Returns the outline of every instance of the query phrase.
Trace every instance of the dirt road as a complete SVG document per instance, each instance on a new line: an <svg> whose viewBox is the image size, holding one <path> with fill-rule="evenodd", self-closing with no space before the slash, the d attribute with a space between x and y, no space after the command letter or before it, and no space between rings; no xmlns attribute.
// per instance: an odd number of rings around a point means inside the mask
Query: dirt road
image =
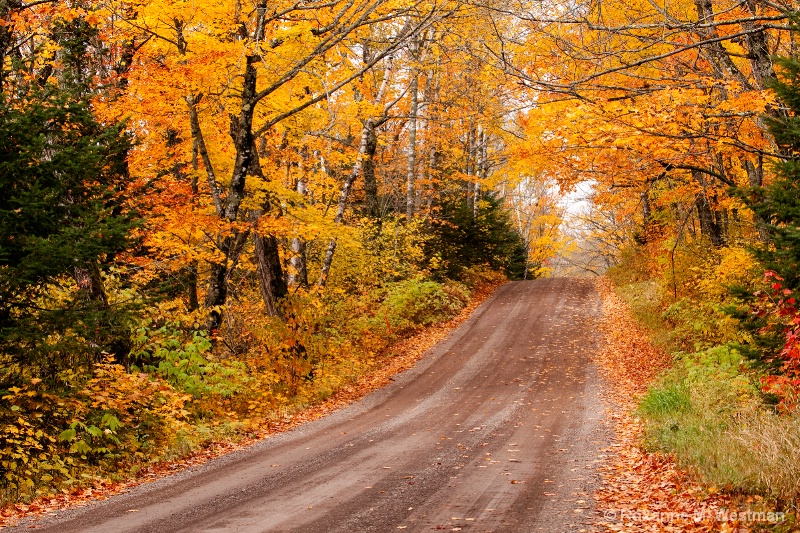
<svg viewBox="0 0 800 533"><path fill-rule="evenodd" d="M452 335L390 385L342 411L204 465L85 508L65 511L34 523L41 529L60 532L242 532L293 531L310 533L454 530L489 532L579 531L591 511L591 493L598 450L605 443L598 381L588 357L599 341L589 319L599 312L599 300L590 281L558 278L505 284Z"/></svg>

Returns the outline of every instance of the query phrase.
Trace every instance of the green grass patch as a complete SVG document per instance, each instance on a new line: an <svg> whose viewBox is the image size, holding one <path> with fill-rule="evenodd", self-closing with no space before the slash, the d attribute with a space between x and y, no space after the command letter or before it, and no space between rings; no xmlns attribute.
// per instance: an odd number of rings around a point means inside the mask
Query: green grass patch
<svg viewBox="0 0 800 533"><path fill-rule="evenodd" d="M779 414L765 402L759 386L759 373L735 347L740 342L746 342L733 319L720 310L721 304L682 298L675 300L656 282L624 272L611 272L617 292L629 305L636 322L647 331L655 345L674 356L673 366L656 380L641 400L638 411L645 423L645 448L670 454L680 466L693 474L706 485L735 494L759 498L763 505L796 514L800 497L800 412Z"/></svg>
<svg viewBox="0 0 800 533"><path fill-rule="evenodd" d="M678 356L675 364L643 397L639 410L646 422L646 445L650 450L671 453L679 465L695 473L708 484L733 492L764 495L783 505L793 507L800 496L800 414L778 415L764 404L741 355L734 348L716 347L706 351Z"/></svg>

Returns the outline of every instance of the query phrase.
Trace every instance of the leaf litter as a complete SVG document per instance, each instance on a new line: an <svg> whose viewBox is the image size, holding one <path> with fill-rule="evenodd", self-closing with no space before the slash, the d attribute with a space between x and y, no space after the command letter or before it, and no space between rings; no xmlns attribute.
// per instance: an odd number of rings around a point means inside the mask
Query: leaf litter
<svg viewBox="0 0 800 533"><path fill-rule="evenodd" d="M753 531L748 525L728 518L737 505L732 495L717 492L714 488L705 486L677 466L669 455L645 451L642 446L645 423L634 414L639 400L655 377L670 365L670 356L653 347L647 335L635 322L628 306L614 291L610 281L601 277L596 283L602 301L603 311L599 326L604 342L594 359L606 384L607 415L613 428L612 443L604 452L607 456L601 468L602 483L594 495L596 502L596 515L593 521L597 531L654 532L704 532L715 531L743 533Z"/></svg>

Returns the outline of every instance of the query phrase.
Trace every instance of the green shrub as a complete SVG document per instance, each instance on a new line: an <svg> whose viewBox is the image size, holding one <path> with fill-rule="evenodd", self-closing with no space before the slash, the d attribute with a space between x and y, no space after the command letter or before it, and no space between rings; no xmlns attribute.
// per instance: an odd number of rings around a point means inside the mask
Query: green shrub
<svg viewBox="0 0 800 533"><path fill-rule="evenodd" d="M452 282L446 285L432 281L424 281L418 278L398 283L391 287L386 298L378 310L377 315L385 317L395 332L410 331L450 318L459 312L465 305L468 300L468 291Z"/></svg>
<svg viewBox="0 0 800 533"><path fill-rule="evenodd" d="M154 330L143 327L136 331L136 350L131 353L131 359L140 362L143 371L160 376L181 391L185 391L197 398L206 395L229 397L238 391L246 379L246 365L236 361L215 362L210 359L212 344L204 331L192 331L190 339L180 328L178 324L168 324ZM136 372L140 369L133 364L132 371Z"/></svg>
<svg viewBox="0 0 800 533"><path fill-rule="evenodd" d="M477 211L469 205L462 194L442 201L438 217L430 220L429 237L425 243L425 251L430 263L438 265L437 274L443 278L459 279L465 269L487 264L490 269L504 272L511 279L521 279L526 271L527 254L523 240L510 217L510 212L504 208L502 201L489 193L479 203Z"/></svg>

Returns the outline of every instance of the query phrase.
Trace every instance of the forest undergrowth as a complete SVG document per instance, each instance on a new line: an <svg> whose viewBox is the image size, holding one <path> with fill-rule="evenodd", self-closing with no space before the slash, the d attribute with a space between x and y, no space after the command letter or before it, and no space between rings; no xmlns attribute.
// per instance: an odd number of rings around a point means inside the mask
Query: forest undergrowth
<svg viewBox="0 0 800 533"><path fill-rule="evenodd" d="M763 282L758 278L758 265L743 249L729 248L703 269L698 265L680 265L684 276L678 299L669 289L673 280L646 275L636 267L636 254L629 256L623 268L612 269L599 286L605 304L607 349L599 358L607 376L612 376L617 438L606 474L606 485L598 495L607 530L644 531L797 531L796 513L800 487L800 415L791 403L792 393L781 396L773 392L770 369L760 360L746 355L754 337L735 316L735 309L758 307L742 299L745 291L732 289L737 285L757 294Z"/></svg>

